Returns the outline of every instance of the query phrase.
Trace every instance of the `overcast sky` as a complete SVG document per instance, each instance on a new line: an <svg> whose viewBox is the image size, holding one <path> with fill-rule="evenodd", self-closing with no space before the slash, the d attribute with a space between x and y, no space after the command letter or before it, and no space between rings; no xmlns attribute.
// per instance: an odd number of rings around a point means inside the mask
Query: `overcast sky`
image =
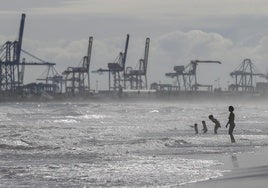
<svg viewBox="0 0 268 188"><path fill-rule="evenodd" d="M200 84L220 84L224 87L233 80L228 74L240 65L244 58L249 58L255 63L259 72L267 73L268 67L267 61L268 57L268 0L262 0L131 0L5 0L1 0L0 13L0 44L4 44L8 40L13 40L17 39L21 13L26 13L26 18L23 43L23 49L47 61L57 63L56 69L61 73L69 66L76 66L86 54L89 35L94 37L91 66L91 70L107 67L107 63L114 61L119 52L123 50L126 37L126 34L130 34L129 48L126 66L135 66L143 55L146 36L151 38L151 45L149 57L148 72L149 82L173 83L171 79L165 77L165 72L172 72L174 65L186 65L192 60L221 60L222 65L206 64L198 66L198 78ZM97 79L99 82L99 88L107 87L107 75L101 75L91 74L93 90ZM214 82L220 78L220 82ZM35 74L40 74L37 70Z"/></svg>

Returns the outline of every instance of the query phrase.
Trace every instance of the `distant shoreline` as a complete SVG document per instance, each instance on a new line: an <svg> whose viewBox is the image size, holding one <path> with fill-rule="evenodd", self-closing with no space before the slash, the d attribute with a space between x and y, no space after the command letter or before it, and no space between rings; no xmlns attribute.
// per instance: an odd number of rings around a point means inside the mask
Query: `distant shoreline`
<svg viewBox="0 0 268 188"><path fill-rule="evenodd" d="M233 93L229 92L218 92L196 91L180 91L174 92L164 91L150 92L152 91L144 92L135 91L129 92L123 92L120 96L117 92L101 91L97 93L88 93L72 95L63 94L53 94L45 93L30 95L32 94L20 94L0 93L0 102L44 102L75 101L131 101L135 100L142 101L189 101L197 102L202 101L215 101L219 100L228 101L234 100L239 101L248 101L252 100L256 101L267 100L268 98L268 94L251 93L237 92Z"/></svg>

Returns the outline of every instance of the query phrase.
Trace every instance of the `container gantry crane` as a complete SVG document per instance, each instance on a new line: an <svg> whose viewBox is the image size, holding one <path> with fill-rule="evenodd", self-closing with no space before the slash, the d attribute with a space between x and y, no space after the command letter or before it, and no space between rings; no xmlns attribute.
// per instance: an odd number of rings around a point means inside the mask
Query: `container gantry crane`
<svg viewBox="0 0 268 188"><path fill-rule="evenodd" d="M13 92L19 89L22 84L23 80L21 80L20 61L22 43L24 28L26 14L22 14L21 17L18 40L14 41L15 42L7 41L0 49L0 90L2 91L6 91Z"/></svg>
<svg viewBox="0 0 268 188"><path fill-rule="evenodd" d="M261 77L265 77L265 74L259 73L256 72L256 68L255 66L250 59L246 58L248 59L244 59L240 65L237 69L230 73L230 76L235 79L235 83L230 85L229 86L229 90L234 91L247 91L251 92L254 91L254 85L253 81L254 77L258 76Z"/></svg>
<svg viewBox="0 0 268 188"><path fill-rule="evenodd" d="M7 91L8 93L21 92L22 89L24 89L23 83L25 66L54 66L55 64L56 63L51 63L41 60L35 56L26 51L22 49L22 45L24 29L26 15L22 13L20 23L18 40L12 41L14 42L9 41L5 42L5 44L0 47L0 91ZM20 61L21 59L21 54L23 53L27 55L28 55L42 62L26 62L24 57L22 62Z"/></svg>
<svg viewBox="0 0 268 188"><path fill-rule="evenodd" d="M179 90L181 90L183 85L185 91L193 91L191 90L197 91L199 87L205 87L209 89L207 90L212 90L212 85L203 85L198 83L197 78L197 65L200 64L209 63L209 64L213 63L220 64L222 63L219 61L201 60L192 60L188 65L184 66L175 66L174 69L175 72L168 73L164 74L168 77L172 78L176 78Z"/></svg>
<svg viewBox="0 0 268 188"><path fill-rule="evenodd" d="M67 94L76 95L74 94L79 93L80 94L85 92L86 91L90 92L90 71L89 73L90 67L91 55L92 49L93 39L92 35L89 39L87 54L88 55L84 56L81 62L82 65L77 67L69 67L62 73L65 77L65 89Z"/></svg>
<svg viewBox="0 0 268 188"><path fill-rule="evenodd" d="M127 55L129 40L129 34L127 34L125 45L124 52L120 52L114 62L108 63L108 69L103 69L101 68L95 71L92 72L97 73L109 72L109 91L120 91L124 88L125 90L126 86L126 82L125 77L124 75L126 74L125 70L125 66ZM113 83L111 83L111 75L113 78Z"/></svg>
<svg viewBox="0 0 268 188"><path fill-rule="evenodd" d="M134 70L133 69L132 67L127 67L126 70L125 78L129 83L130 90L131 89L148 89L147 82L147 69L149 52L150 38L146 38L145 45L144 55L143 59L141 59L139 60L138 69Z"/></svg>
<svg viewBox="0 0 268 188"><path fill-rule="evenodd" d="M38 78L35 80L44 81L45 81L45 83L41 83L37 84L38 83L33 83L21 86L26 93L32 93L32 91L37 90L40 92L44 92L53 93L60 92L62 87L62 82L60 82L62 79L62 75L61 77L57 71L56 72L55 65L57 64L53 63L47 62L41 59L22 49L20 50L25 54L38 61L39 62L26 62L24 57L21 63L20 62L21 68L21 72L20 76L23 84L24 76L25 66L46 66L47 68L47 73L45 78Z"/></svg>

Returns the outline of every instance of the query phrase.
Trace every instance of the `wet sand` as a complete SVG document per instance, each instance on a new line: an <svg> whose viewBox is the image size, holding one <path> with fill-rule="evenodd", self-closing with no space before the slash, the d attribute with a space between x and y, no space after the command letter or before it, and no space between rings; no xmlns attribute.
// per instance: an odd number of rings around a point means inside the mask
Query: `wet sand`
<svg viewBox="0 0 268 188"><path fill-rule="evenodd" d="M268 147L262 147L258 148L251 152L240 153L234 154L227 154L211 156L208 158L214 160L216 159L224 164L217 168L220 168L226 171L221 178L213 179L207 181L188 184L182 187L191 188L228 188L226 187L233 188L267 188L268 186Z"/></svg>

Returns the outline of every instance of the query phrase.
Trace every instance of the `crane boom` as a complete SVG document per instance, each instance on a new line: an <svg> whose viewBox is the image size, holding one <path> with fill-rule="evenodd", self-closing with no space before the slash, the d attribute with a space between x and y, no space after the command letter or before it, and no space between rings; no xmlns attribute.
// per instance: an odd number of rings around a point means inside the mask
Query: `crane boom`
<svg viewBox="0 0 268 188"><path fill-rule="evenodd" d="M89 39L88 49L87 58L87 62L86 66L88 73L89 71L90 64L91 58L92 46L93 42L93 38L92 35Z"/></svg>
<svg viewBox="0 0 268 188"><path fill-rule="evenodd" d="M150 39L151 38L146 38L145 47L144 57L143 62L143 68L145 75L147 71L148 58L149 54Z"/></svg>
<svg viewBox="0 0 268 188"><path fill-rule="evenodd" d="M128 47L129 41L129 34L127 34L126 43L125 44L125 48L123 56L122 65L123 65L123 69L125 72L125 64L127 56Z"/></svg>
<svg viewBox="0 0 268 188"><path fill-rule="evenodd" d="M92 35L89 39L88 50L87 57L86 61L87 59L86 64L86 66L88 78L88 88L90 91L90 75L89 71L90 67L91 55L93 40L93 39Z"/></svg>
<svg viewBox="0 0 268 188"><path fill-rule="evenodd" d="M17 62L15 63L19 63L20 59L21 50L22 44L23 35L24 27L25 19L26 15L24 14L22 14L21 19L19 33L19 37L17 47L16 56L16 60Z"/></svg>
<svg viewBox="0 0 268 188"><path fill-rule="evenodd" d="M221 62L219 61L203 60L196 60L191 62L202 63L216 63L221 64Z"/></svg>

